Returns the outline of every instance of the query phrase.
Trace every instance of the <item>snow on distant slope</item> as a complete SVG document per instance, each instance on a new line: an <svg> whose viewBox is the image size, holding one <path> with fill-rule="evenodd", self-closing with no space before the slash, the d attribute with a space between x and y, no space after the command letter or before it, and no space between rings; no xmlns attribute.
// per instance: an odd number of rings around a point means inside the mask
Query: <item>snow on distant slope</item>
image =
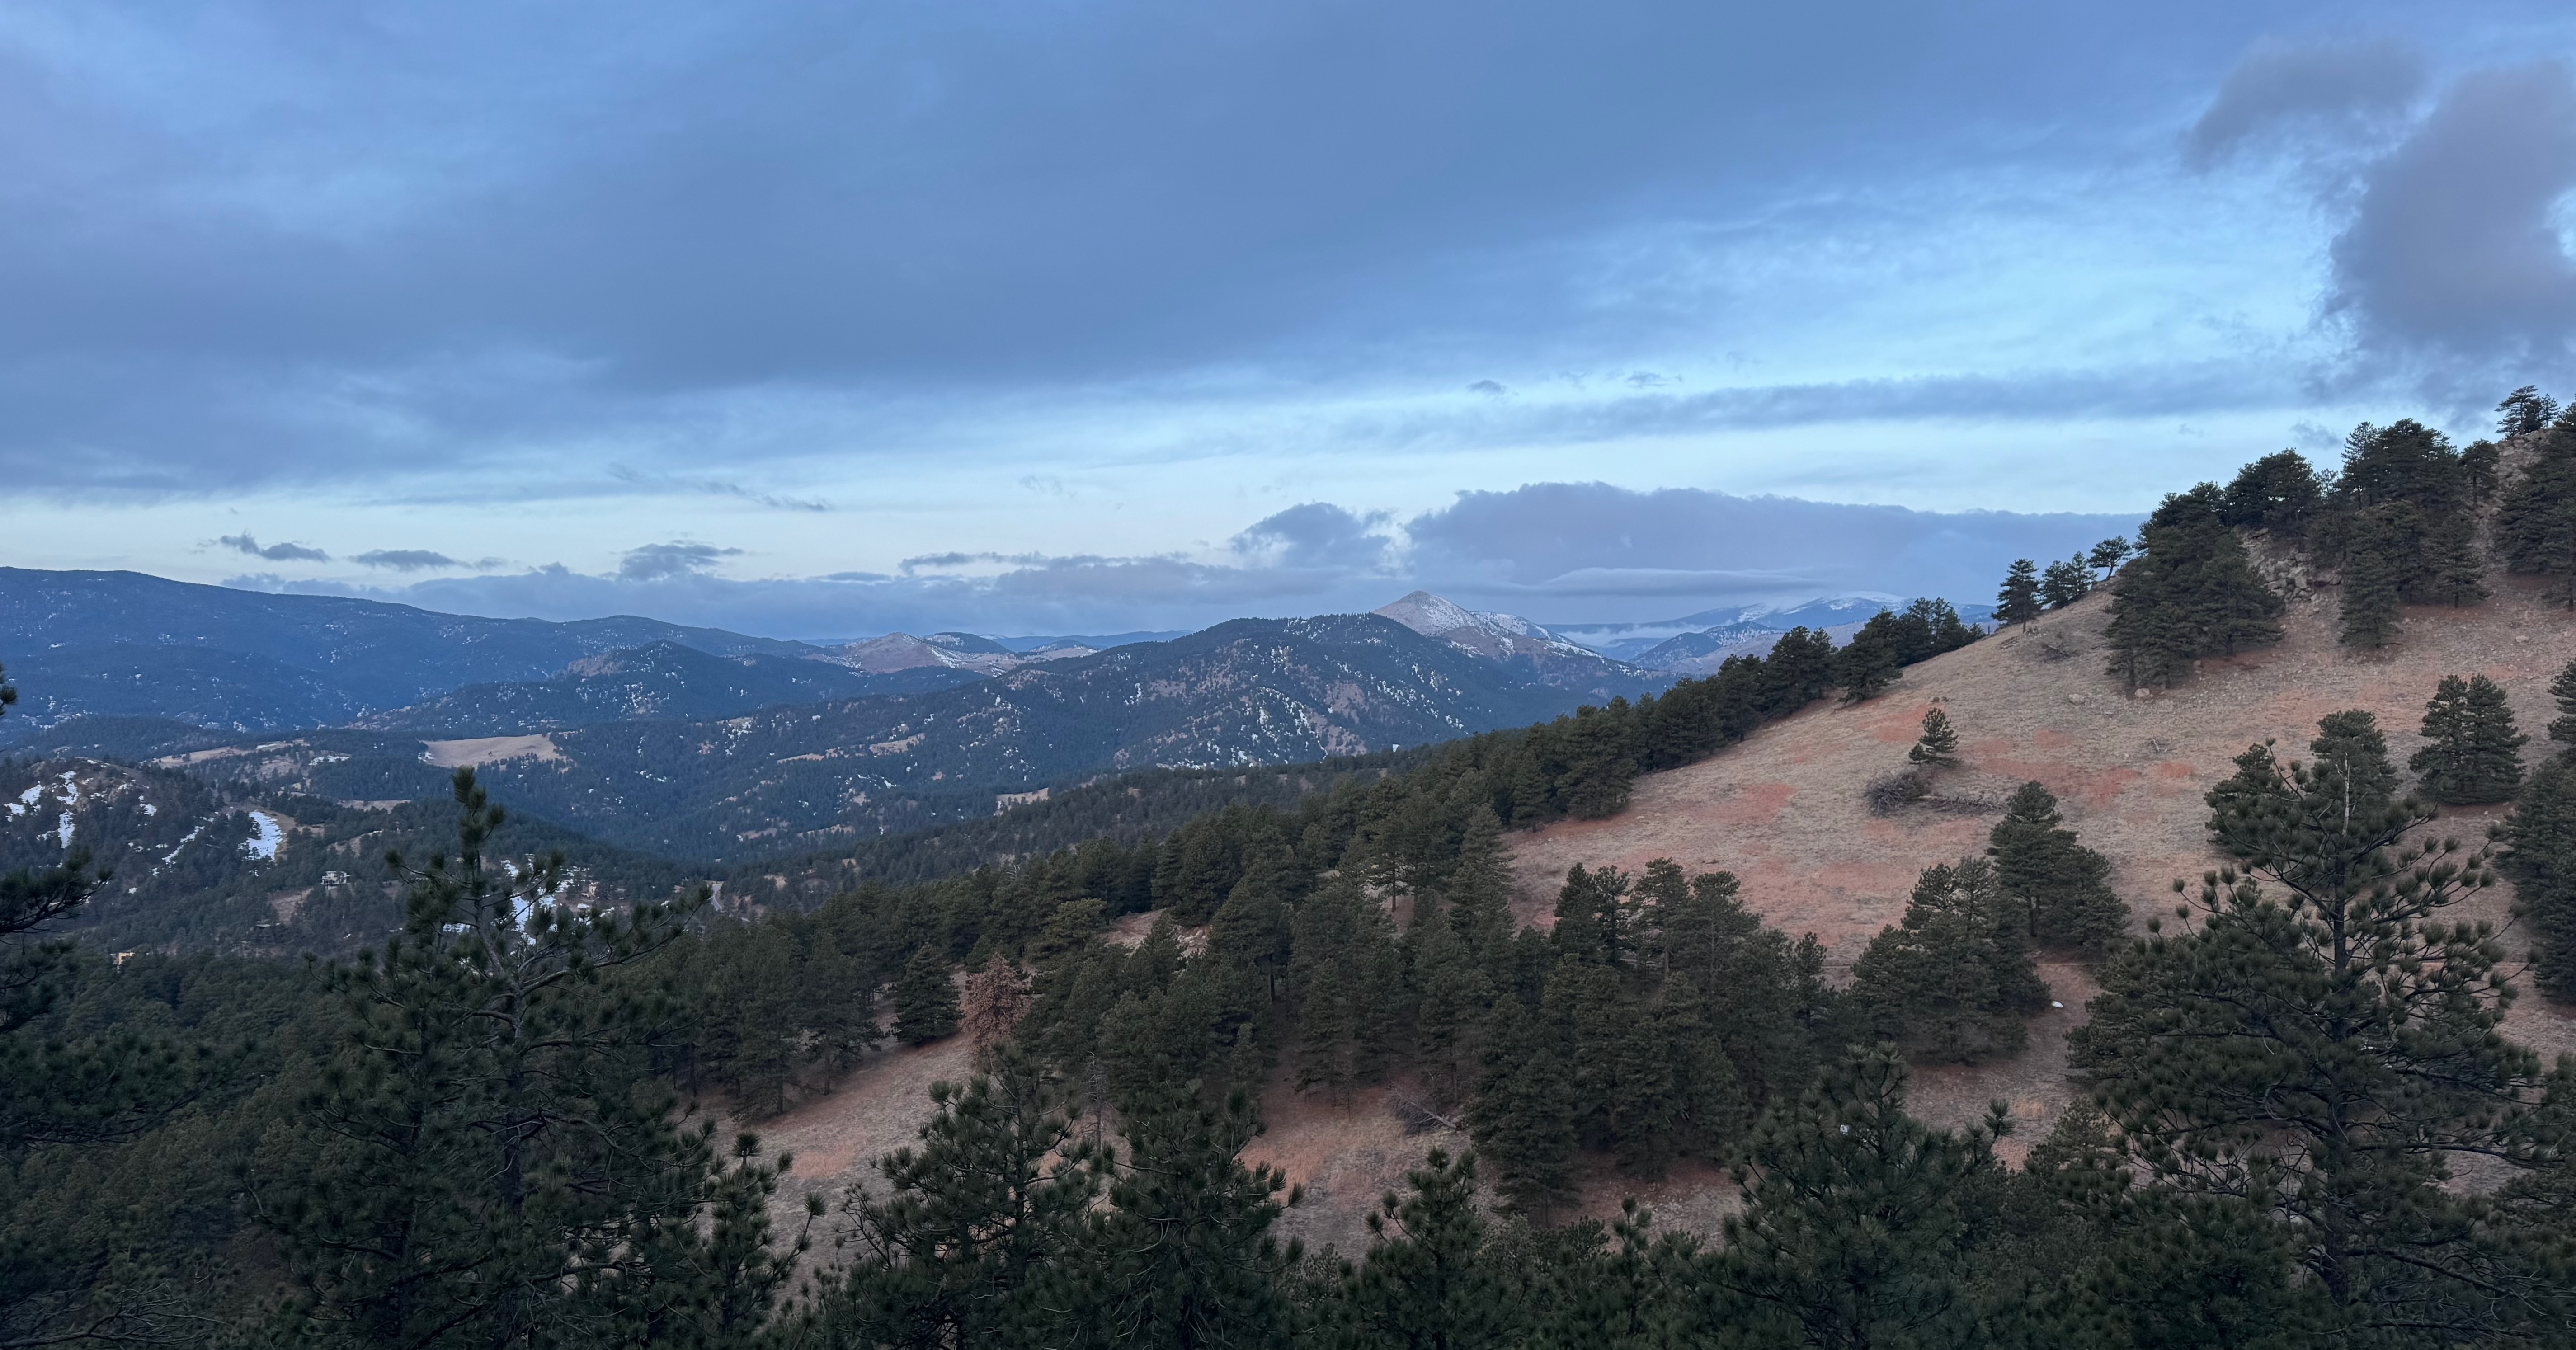
<svg viewBox="0 0 2576 1350"><path fill-rule="evenodd" d="M1562 655L1595 655L1583 647L1558 637L1542 626L1515 615L1473 611L1426 591L1418 590L1374 611L1423 635L1438 638L1477 654L1494 658L1550 652Z"/></svg>
<svg viewBox="0 0 2576 1350"><path fill-rule="evenodd" d="M1604 698L1648 692L1667 683L1561 637L1542 626L1515 615L1473 611L1437 595L1418 590L1374 611L1424 636L1434 638L1482 659L1523 667L1539 681L1555 687L1580 690Z"/></svg>
<svg viewBox="0 0 2576 1350"><path fill-rule="evenodd" d="M935 666L993 675L1033 662L1066 659L1093 654L1091 648L1067 642L1024 653L1014 652L989 639L970 634L943 632L923 638L899 632L839 647L830 659L872 675Z"/></svg>

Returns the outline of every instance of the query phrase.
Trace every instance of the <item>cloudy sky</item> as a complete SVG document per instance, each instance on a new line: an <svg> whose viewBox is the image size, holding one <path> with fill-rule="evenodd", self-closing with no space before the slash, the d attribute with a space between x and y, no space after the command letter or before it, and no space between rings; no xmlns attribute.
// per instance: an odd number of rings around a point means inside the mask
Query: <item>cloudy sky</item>
<svg viewBox="0 0 2576 1350"><path fill-rule="evenodd" d="M2576 12L2563 4L1593 3L660 3L0 0L0 565L105 568L548 617L626 611L804 637L932 627L1086 633L1376 604L1416 584L1552 621L1650 618L1726 602L1863 590L1982 597L2014 553L2059 553L2131 522L2162 493L2289 444L2327 457L2353 422L2417 416L2470 438L2513 385L2575 389Z"/></svg>

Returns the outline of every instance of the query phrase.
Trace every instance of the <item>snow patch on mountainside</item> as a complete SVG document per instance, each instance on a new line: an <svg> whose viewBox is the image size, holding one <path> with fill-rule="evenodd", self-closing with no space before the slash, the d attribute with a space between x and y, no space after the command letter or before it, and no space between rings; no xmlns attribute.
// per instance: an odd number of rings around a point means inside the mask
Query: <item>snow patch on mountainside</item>
<svg viewBox="0 0 2576 1350"><path fill-rule="evenodd" d="M867 674L884 674L933 666L964 670L989 676L1035 662L1069 659L1094 654L1091 648L1071 643L1057 644L1026 653L1012 651L989 639L962 633L940 633L924 638L898 632L840 647L827 658Z"/></svg>

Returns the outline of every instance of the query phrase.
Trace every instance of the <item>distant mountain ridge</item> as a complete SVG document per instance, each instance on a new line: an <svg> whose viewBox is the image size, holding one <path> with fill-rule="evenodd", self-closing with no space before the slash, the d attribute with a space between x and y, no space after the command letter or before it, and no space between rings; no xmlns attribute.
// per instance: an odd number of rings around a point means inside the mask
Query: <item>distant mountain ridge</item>
<svg viewBox="0 0 2576 1350"><path fill-rule="evenodd" d="M23 732L76 715L161 717L243 731L334 725L477 683L546 680L580 659L666 642L715 656L816 657L822 652L806 645L627 616L569 622L456 616L377 601L325 596L277 595L174 581L138 573L0 568L0 656L24 696L0 732Z"/></svg>
<svg viewBox="0 0 2576 1350"><path fill-rule="evenodd" d="M1558 626L1552 631L1589 649L1670 677L1710 674L1730 655L1765 655L1780 635L1800 626L1824 631L1839 643L1881 610L1902 610L1909 601L1892 596L1864 594L1816 599L1792 607L1763 604L1713 609L1675 619L1649 622ZM1992 605L1953 603L1963 619L1976 624L1992 616Z"/></svg>
<svg viewBox="0 0 2576 1350"><path fill-rule="evenodd" d="M504 736L557 731L617 721L705 719L735 716L774 706L938 690L983 678L976 672L932 664L875 675L827 660L757 655L717 656L666 640L574 661L550 680L472 684L417 704L356 719L356 728L448 737Z"/></svg>
<svg viewBox="0 0 2576 1350"><path fill-rule="evenodd" d="M517 808L625 847L667 856L720 860L799 850L995 813L1007 798L1128 770L1302 763L1413 746L1547 719L1588 701L1374 614L1232 621L1172 642L1129 645L1079 658L1032 664L945 690L770 707L744 715L698 720L618 720L553 733L445 741L357 731L312 731L288 740L206 747L201 737L183 740L204 774L342 801L417 796L434 789L443 771L423 762L476 762L494 791ZM154 749L137 734L127 753Z"/></svg>

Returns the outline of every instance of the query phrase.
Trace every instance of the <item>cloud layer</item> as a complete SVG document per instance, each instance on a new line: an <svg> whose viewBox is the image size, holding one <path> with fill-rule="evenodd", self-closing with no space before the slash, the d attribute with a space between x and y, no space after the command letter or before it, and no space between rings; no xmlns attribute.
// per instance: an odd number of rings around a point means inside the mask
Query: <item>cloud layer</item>
<svg viewBox="0 0 2576 1350"><path fill-rule="evenodd" d="M218 21L132 0L25 0L0 35L0 562L217 575L246 557L300 585L429 586L553 607L813 577L808 618L928 613L953 596L1036 622L1058 612L1354 602L1383 579L1441 578L1488 598L1614 604L1728 588L1845 584L1740 500L1774 496L2118 514L2291 441L2411 415L2464 431L2516 384L2576 393L2574 13L2539 0L1980 5L1471 4L1230 6L1127 0L1072 6L462 0L431 23L390 0L241 0ZM1937 565L1952 527L1882 512L1860 572ZM1622 547L1547 553L1547 513L1629 520ZM1730 552L1688 531L1774 543ZM1970 530L1995 548L2022 526Z"/></svg>
<svg viewBox="0 0 2576 1350"><path fill-rule="evenodd" d="M1460 494L1453 505L1401 522L1319 501L1282 510L1238 532L1217 558L947 554L913 559L893 573L756 579L715 576L716 563L740 550L701 544L651 544L632 551L614 575L587 575L558 566L512 574L434 579L394 588L251 577L235 584L382 597L460 613L557 618L632 613L777 637L853 637L900 629L1036 634L1193 627L1240 615L1286 615L1371 609L1416 587L1555 623L1650 620L1726 603L1792 601L1863 592L1985 599L2013 557L2058 558L2135 527L2136 516L1937 513L1692 491L1636 492L1591 482Z"/></svg>

